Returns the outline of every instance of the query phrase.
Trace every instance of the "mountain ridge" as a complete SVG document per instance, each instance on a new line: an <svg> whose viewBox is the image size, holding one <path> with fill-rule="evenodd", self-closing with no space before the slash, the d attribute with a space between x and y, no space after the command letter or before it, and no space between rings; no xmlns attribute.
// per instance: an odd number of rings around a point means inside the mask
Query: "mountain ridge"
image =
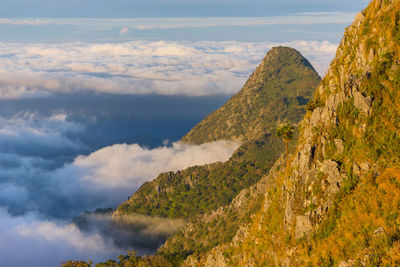
<svg viewBox="0 0 400 267"><path fill-rule="evenodd" d="M266 55L261 63L251 75L240 91L236 94L219 109L213 112L198 124L187 134L181 138L182 142L198 144L222 139L246 141L259 138L266 133L272 134L279 123L285 122L285 120L294 121L299 121L304 111L301 111L312 96L312 92L308 88L316 88L320 80L319 76L308 60L303 57L298 51L292 48L280 46L272 48Z"/></svg>
<svg viewBox="0 0 400 267"><path fill-rule="evenodd" d="M227 162L214 164L207 166L197 166L181 171L161 174L154 180L145 184L126 201L119 206L113 216L115 218L120 218L128 214L140 214L173 218L187 218L216 209L221 206L226 205L243 189L252 185L260 179L269 169L284 150L282 143L276 136L274 132L280 121L289 122L293 124L297 123L305 112L306 105L320 78L309 62L296 49L285 47L277 47L270 50L241 90L222 107L203 120L207 124L216 124L215 131L222 132L229 118L232 114L243 123L247 122L248 132L255 131L244 140L243 144ZM274 99L278 102L260 121L246 120L241 114L259 114L265 112L265 106L269 106L267 99ZM231 125L231 130L224 135L213 136L217 140L221 139L236 140L231 134L233 129L241 130L237 123ZM196 126L188 135L202 136L203 130L197 130ZM258 127L260 123L268 126L268 131L260 133ZM241 108L244 102L258 104L248 106L243 112ZM221 115L217 123L212 118L216 114ZM196 143L209 142L205 139L196 139ZM288 86L287 80L292 81ZM227 113L228 117L221 116ZM235 113L229 112L236 109ZM183 142L188 139L182 138ZM207 190L209 194L204 194Z"/></svg>

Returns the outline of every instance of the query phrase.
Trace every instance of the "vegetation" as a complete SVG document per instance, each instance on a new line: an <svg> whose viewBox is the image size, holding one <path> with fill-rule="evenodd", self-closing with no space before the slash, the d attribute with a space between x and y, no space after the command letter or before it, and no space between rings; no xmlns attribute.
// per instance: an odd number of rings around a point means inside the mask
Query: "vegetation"
<svg viewBox="0 0 400 267"><path fill-rule="evenodd" d="M221 139L234 140L250 140L259 138L266 133L273 134L273 131L279 122L287 122L294 123L300 121L304 114L306 105L312 96L317 86L320 82L320 78L309 62L298 52L292 48L284 47L277 47L270 50L262 62L248 80L242 89L234 96L222 107L208 116L191 130L187 135L181 139L185 142L198 144Z"/></svg>
<svg viewBox="0 0 400 267"><path fill-rule="evenodd" d="M239 208L227 208L233 199L243 190L251 187L267 174L269 170L285 149L283 145L275 134L278 123L282 121L297 123L305 112L305 106L320 79L318 75L307 61L294 49L280 47L271 50L241 91L229 101L226 105L216 112L219 119L213 122L217 127L210 129L209 139L197 138L192 139L188 136L203 136L203 130L194 129L183 141L197 143L221 139L242 139L244 143L227 162L193 167L181 171L161 174L154 180L145 184L113 213L115 219L126 214L141 214L173 218L187 218L191 231L180 231L171 238L158 254L176 265L190 255L202 253L219 244L229 242L233 237L241 225L248 223L251 219L251 215L262 206L263 192L257 191L258 198L250 200L250 196L256 194L250 190L241 196L249 200ZM222 134L230 123L232 115L236 123L230 125L229 130ZM298 139L298 133L291 132L291 138ZM203 122L208 125L213 115L211 115ZM211 219L197 221L203 215ZM215 214L220 212L221 207L225 207L220 217ZM244 133L246 137L236 138Z"/></svg>
<svg viewBox="0 0 400 267"><path fill-rule="evenodd" d="M270 174L236 195L229 205L189 218L189 222L160 248L156 257L177 266L182 265L207 266L214 260L223 261L229 266L279 266L283 265L304 266L336 266L345 264L351 266L400 266L400 71L400 1L388 0L373 0L346 32L330 70L319 88L314 102L310 104L305 118L301 124L299 142L292 154L288 153L290 165L282 172L282 160L278 160Z"/></svg>
<svg viewBox="0 0 400 267"><path fill-rule="evenodd" d="M315 101L310 104L309 112L304 120L297 150L300 151L307 142L313 147L313 162L307 175L299 176L299 170L294 161L290 166L290 171L276 175L267 192L268 206L253 213L248 233L227 245L218 246L212 250L221 252L229 266L240 266L251 261L254 266L270 266L283 265L289 262L294 266L337 266L341 263L350 266L400 266L400 260L400 118L400 81L399 77L400 47L399 35L400 13L400 2L374 0L352 26L348 28L329 73L319 89L321 93ZM294 238L296 225L286 224L287 216L287 195L291 197L294 216L305 216L310 219L314 229L302 238ZM329 191L329 176L316 166L324 161L331 161L338 165L330 171L337 171L343 179L337 191ZM334 105L332 99L338 95L344 96L335 108L333 113L326 115L322 111L326 111ZM208 252L199 257L199 266L204 266L207 257L216 257L214 253ZM326 209L317 216L313 215L327 203ZM310 125L311 116L318 121ZM321 108L320 113L315 108Z"/></svg>
<svg viewBox="0 0 400 267"><path fill-rule="evenodd" d="M285 47L278 47L270 50L261 64L251 76L241 91L230 100L220 109L209 116L181 140L186 142L199 143L222 139L241 139L245 141L228 162L211 164L206 166L195 166L182 171L161 174L153 181L145 184L125 202L118 207L114 215L135 214L141 214L173 218L189 218L215 210L222 206L228 205L241 190L249 187L258 181L265 175L285 149L274 135L279 122L297 123L305 113L305 106L320 80L318 75L310 64L300 53L293 49ZM204 136L206 130L208 138Z"/></svg>
<svg viewBox="0 0 400 267"><path fill-rule="evenodd" d="M286 161L286 165L288 168L289 162L288 156L289 158L288 151L288 144L293 138L295 127L289 124L285 124L278 127L278 128L276 133L278 137L282 137L283 140L285 144Z"/></svg>
<svg viewBox="0 0 400 267"><path fill-rule="evenodd" d="M173 218L189 218L199 214L203 214L207 212L229 204L236 195L244 188L248 188L260 179L269 169L283 151L283 147L274 136L267 135L261 139L248 142L240 147L228 161L224 163L216 163L205 166L201 166L191 167L185 170L160 174L158 178L143 185L130 199L119 206L115 214L141 214Z"/></svg>
<svg viewBox="0 0 400 267"><path fill-rule="evenodd" d="M99 263L94 266L90 260L88 262L82 261L69 261L63 264L62 263L62 267L93 267L91 266L100 267L172 267L172 264L165 259L164 257L160 256L138 256L136 251L128 251L127 255L121 255L118 257L118 261L113 260L109 260L103 263Z"/></svg>
<svg viewBox="0 0 400 267"><path fill-rule="evenodd" d="M278 167L268 178L263 178L252 187L238 194L231 204L211 213L194 218L187 226L167 241L157 254L177 265L186 265L189 260L197 266L207 266L209 259L222 259L229 266L242 266L246 264L257 266L277 266L289 263L294 266L337 266L344 263L354 266L400 266L400 89L400 44L399 39L400 1L374 0L353 25L348 28L329 72L322 83L315 100L309 105L308 112L301 128L301 133L294 158L289 155L291 163L285 172L280 172ZM304 217L310 221L312 229L301 237L296 237L297 217ZM311 155L305 155L313 161L300 175L299 159L306 144L311 146ZM334 166L327 173L320 167L323 162L331 162ZM329 181L336 172L340 181Z"/></svg>

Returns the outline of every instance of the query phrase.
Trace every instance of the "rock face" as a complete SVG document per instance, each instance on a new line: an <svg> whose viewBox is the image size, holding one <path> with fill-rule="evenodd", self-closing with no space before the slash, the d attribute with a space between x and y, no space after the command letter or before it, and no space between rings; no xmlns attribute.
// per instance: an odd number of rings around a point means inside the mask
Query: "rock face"
<svg viewBox="0 0 400 267"><path fill-rule="evenodd" d="M276 128L278 123L287 121L293 123L297 122L301 120L304 108L320 81L320 77L308 61L297 51L291 48L285 47L277 47L271 49L240 91L234 96L222 107L208 116L191 130L187 135L182 138L183 142L200 144L221 139L232 140L239 140L244 141L257 138L266 133L271 133Z"/></svg>
<svg viewBox="0 0 400 267"><path fill-rule="evenodd" d="M312 224L309 217L307 216L297 216L296 221L295 238L298 239L303 237L311 233L312 233L313 229Z"/></svg>
<svg viewBox="0 0 400 267"><path fill-rule="evenodd" d="M236 229L236 236L217 245L195 256L189 256L183 265L205 266L210 262L232 266L364 266L399 265L400 242L396 241L400 235L400 216L396 213L400 208L400 152L400 0L373 0L362 13L358 14L353 24L347 28L334 60L315 95L314 103L320 103L308 111L300 126L301 132L296 151L291 156L291 163L288 169L278 163L271 174L264 179L264 205L250 213L251 221ZM200 227L205 240L219 228ZM260 196L251 194L246 201L250 201ZM171 248L172 242L166 245Z"/></svg>

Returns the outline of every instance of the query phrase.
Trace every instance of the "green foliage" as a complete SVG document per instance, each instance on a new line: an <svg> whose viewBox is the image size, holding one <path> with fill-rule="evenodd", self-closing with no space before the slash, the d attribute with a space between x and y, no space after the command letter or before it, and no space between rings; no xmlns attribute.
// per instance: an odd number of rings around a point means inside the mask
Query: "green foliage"
<svg viewBox="0 0 400 267"><path fill-rule="evenodd" d="M250 77L242 89L226 103L223 107L209 115L186 135L181 140L185 142L198 144L221 139L248 140L259 138L266 133L272 133L273 129L276 129L278 122L284 122L295 123L301 120L307 103L310 99L317 86L320 82L320 78L309 62L298 52L292 48L282 47L277 47L270 50L261 64Z"/></svg>
<svg viewBox="0 0 400 267"><path fill-rule="evenodd" d="M207 212L229 204L236 195L243 189L249 187L258 181L269 169L283 151L284 147L276 136L266 135L263 138L245 143L241 146L227 162L223 163L217 163L205 166L195 166L182 171L161 174L158 178L151 182L145 184L127 201L118 207L117 213L128 214L141 214L173 218L190 218Z"/></svg>
<svg viewBox="0 0 400 267"><path fill-rule="evenodd" d="M278 137L282 137L285 142L287 142L292 141L295 128L293 125L287 124L285 124L279 127L278 128L276 133Z"/></svg>
<svg viewBox="0 0 400 267"><path fill-rule="evenodd" d="M307 103L306 108L307 111L311 111L311 113L315 109L319 107L323 107L324 105L324 103L319 99L313 99L315 100L311 100Z"/></svg>

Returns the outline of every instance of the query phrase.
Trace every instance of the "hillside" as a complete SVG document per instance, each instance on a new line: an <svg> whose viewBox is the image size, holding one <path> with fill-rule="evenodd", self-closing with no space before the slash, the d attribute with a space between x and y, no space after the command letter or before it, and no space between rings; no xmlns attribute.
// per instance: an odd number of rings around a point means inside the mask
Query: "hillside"
<svg viewBox="0 0 400 267"><path fill-rule="evenodd" d="M267 132L253 132L243 144L227 162L193 167L180 171L161 174L153 181L146 183L125 202L118 207L113 217L117 219L129 214L140 214L173 218L191 218L199 214L203 214L229 204L232 200L242 189L250 187L265 175L284 150L283 142L275 136L275 130L279 122L298 123L300 119L305 113L305 105L313 93L320 78L306 59L294 49L285 47L279 47L271 49L241 91L230 100L220 109L213 113L224 118L235 116L236 123L230 126L230 131L242 131L241 127L245 124L249 132L258 128L261 123L269 126ZM251 121L242 116L244 110L251 115L264 113L261 120ZM236 139L232 136L221 136L216 133L212 140L222 139ZM223 122L220 119L214 129L219 132L227 127L218 124ZM196 144L207 140L196 139ZM209 123L210 117L200 124ZM195 134L199 131L194 129L191 133ZM247 106L243 110L242 106Z"/></svg>
<svg viewBox="0 0 400 267"><path fill-rule="evenodd" d="M306 104L312 96L321 79L312 66L299 52L294 49L286 47L275 47L270 50L257 68L247 81L241 90L219 109L208 116L196 126L186 135L182 138L182 142L199 144L222 139L246 141L259 138L267 133L272 133L278 123L288 121L293 122L297 122L302 119L304 112L304 108Z"/></svg>
<svg viewBox="0 0 400 267"><path fill-rule="evenodd" d="M182 266L400 266L400 118L400 0L373 0L346 31L328 73L317 90L314 100L301 124L300 136L289 166L285 169L283 160L277 161L270 173L250 188L242 191L229 205L194 219L164 244L152 262L156 267L159 260ZM231 238L220 238L230 231L234 231Z"/></svg>
<svg viewBox="0 0 400 267"><path fill-rule="evenodd" d="M213 228L206 218L213 218L212 214L205 215L192 224L187 226L167 241L164 247L160 249L159 254L171 259L178 253L190 255L181 265L186 266L400 266L400 96L400 1L387 1L373 0L346 31L328 73L317 90L313 103L320 103L309 110L301 124L301 132L297 147L292 155L290 167L284 171L279 161L267 177L262 178L253 188L262 188L262 198L252 192L246 201L240 201L242 194L233 200L232 204L220 210L219 218L226 222L230 212L235 209L245 209L249 202L259 202L258 207L249 213L247 222L243 222L231 241L220 242L211 249L200 246L212 240L215 232L222 228ZM189 242L200 245L189 247Z"/></svg>

